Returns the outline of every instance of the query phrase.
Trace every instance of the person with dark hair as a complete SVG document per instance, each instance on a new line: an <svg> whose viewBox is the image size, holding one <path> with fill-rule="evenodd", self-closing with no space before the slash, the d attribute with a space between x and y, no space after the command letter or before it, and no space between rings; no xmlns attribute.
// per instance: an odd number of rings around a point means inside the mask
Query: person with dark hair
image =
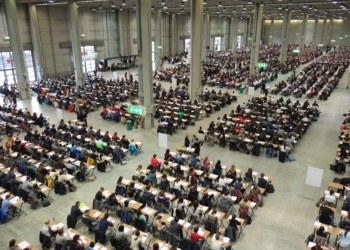
<svg viewBox="0 0 350 250"><path fill-rule="evenodd" d="M196 225L193 230L193 232L191 232L190 236L190 240L193 242L198 243L199 247L201 247L204 242L205 239L206 238L198 233L199 229L198 225L197 227Z"/></svg>
<svg viewBox="0 0 350 250"><path fill-rule="evenodd" d="M328 234L327 233L326 231L325 233L325 227L324 226L320 226L318 230L316 230L316 235L318 235L318 236L326 238Z"/></svg>
<svg viewBox="0 0 350 250"><path fill-rule="evenodd" d="M16 244L16 240L15 239L11 239L9 243L9 250L17 250L18 249Z"/></svg>
<svg viewBox="0 0 350 250"><path fill-rule="evenodd" d="M80 201L78 201L75 203L76 204L72 206L71 209L70 215L76 219L77 220L81 218L79 217L81 217L83 213L81 211L79 207L80 205Z"/></svg>
<svg viewBox="0 0 350 250"><path fill-rule="evenodd" d="M350 232L350 228L349 226L345 226L345 230L340 232L338 241L337 242L339 248L337 249L341 250L345 250L349 249L350 245L350 235L349 230Z"/></svg>
<svg viewBox="0 0 350 250"><path fill-rule="evenodd" d="M112 222L108 220L109 214L107 213L105 213L103 218L100 219L99 225L98 229L95 234L95 242L98 242L102 244L105 244L106 240L106 232L108 228L109 227L113 227L113 223Z"/></svg>
<svg viewBox="0 0 350 250"><path fill-rule="evenodd" d="M175 219L170 222L170 225L168 229L169 232L182 239L183 238L182 229L183 226L182 225L177 222L179 222L179 218L176 216L173 218Z"/></svg>
<svg viewBox="0 0 350 250"><path fill-rule="evenodd" d="M117 241L121 241L123 240L128 241L129 234L125 233L124 229L124 225L121 225L119 226L117 232L116 230L113 236L113 232L111 237L117 240Z"/></svg>
<svg viewBox="0 0 350 250"><path fill-rule="evenodd" d="M77 233L76 235L74 235L72 240L70 241L69 245L69 249L82 250L84 249L84 244L81 242L83 241L79 241L80 237Z"/></svg>
<svg viewBox="0 0 350 250"><path fill-rule="evenodd" d="M159 250L159 244L158 243L154 243L151 249L152 250Z"/></svg>

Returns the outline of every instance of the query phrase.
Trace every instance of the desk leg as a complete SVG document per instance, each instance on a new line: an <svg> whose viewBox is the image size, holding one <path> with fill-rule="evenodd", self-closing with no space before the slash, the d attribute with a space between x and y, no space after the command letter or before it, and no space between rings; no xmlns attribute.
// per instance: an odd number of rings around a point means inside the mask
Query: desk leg
<svg viewBox="0 0 350 250"><path fill-rule="evenodd" d="M50 189L49 191L46 198L46 202L49 200L51 191ZM53 200L52 197L51 199Z"/></svg>

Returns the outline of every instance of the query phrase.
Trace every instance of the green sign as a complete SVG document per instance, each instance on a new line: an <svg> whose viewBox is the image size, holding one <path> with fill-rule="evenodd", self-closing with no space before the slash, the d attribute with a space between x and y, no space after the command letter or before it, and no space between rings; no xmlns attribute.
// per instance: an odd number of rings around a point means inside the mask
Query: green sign
<svg viewBox="0 0 350 250"><path fill-rule="evenodd" d="M296 53L300 53L300 49L295 49L291 52Z"/></svg>
<svg viewBox="0 0 350 250"><path fill-rule="evenodd" d="M81 37L85 37L85 34L81 34Z"/></svg>
<svg viewBox="0 0 350 250"><path fill-rule="evenodd" d="M318 44L318 47L323 47L323 44Z"/></svg>
<svg viewBox="0 0 350 250"><path fill-rule="evenodd" d="M158 46L158 49L162 49L162 46Z"/></svg>
<svg viewBox="0 0 350 250"><path fill-rule="evenodd" d="M3 36L3 40L5 41L9 41L10 39L10 37L8 36Z"/></svg>
<svg viewBox="0 0 350 250"><path fill-rule="evenodd" d="M133 106L128 106L128 112L132 114L141 115L146 115L146 111L145 108L141 107Z"/></svg>
<svg viewBox="0 0 350 250"><path fill-rule="evenodd" d="M267 67L267 63L258 63L258 67L262 67L263 68Z"/></svg>
<svg viewBox="0 0 350 250"><path fill-rule="evenodd" d="M331 42L335 42L335 40L331 40Z"/></svg>

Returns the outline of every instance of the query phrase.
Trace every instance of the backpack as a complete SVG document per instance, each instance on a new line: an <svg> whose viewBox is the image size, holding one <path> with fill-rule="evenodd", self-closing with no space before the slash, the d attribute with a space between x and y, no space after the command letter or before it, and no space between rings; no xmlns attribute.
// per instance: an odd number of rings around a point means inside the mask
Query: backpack
<svg viewBox="0 0 350 250"><path fill-rule="evenodd" d="M248 200L249 200L256 203L260 201L259 200L258 197L252 194L248 194L247 196Z"/></svg>
<svg viewBox="0 0 350 250"><path fill-rule="evenodd" d="M252 221L251 216L247 215L246 218L246 224L248 225L252 223Z"/></svg>
<svg viewBox="0 0 350 250"><path fill-rule="evenodd" d="M312 235L311 233L305 241L305 242L307 246L309 242L313 242L314 240L314 236L315 238L314 234L314 232Z"/></svg>
<svg viewBox="0 0 350 250"><path fill-rule="evenodd" d="M295 161L296 160L294 156L292 155L290 155L289 160L290 161Z"/></svg>
<svg viewBox="0 0 350 250"><path fill-rule="evenodd" d="M323 203L324 199L324 197L321 197L317 203L316 204L317 208L318 207Z"/></svg>
<svg viewBox="0 0 350 250"><path fill-rule="evenodd" d="M275 190L272 184L270 183L268 184L266 189L268 193L274 193L275 191Z"/></svg>
<svg viewBox="0 0 350 250"><path fill-rule="evenodd" d="M76 186L72 185L69 187L69 191L72 192L76 191Z"/></svg>

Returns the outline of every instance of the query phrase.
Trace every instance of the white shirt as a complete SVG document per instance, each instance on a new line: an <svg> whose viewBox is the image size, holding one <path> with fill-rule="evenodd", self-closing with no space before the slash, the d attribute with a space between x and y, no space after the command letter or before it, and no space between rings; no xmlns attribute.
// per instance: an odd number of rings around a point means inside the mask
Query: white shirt
<svg viewBox="0 0 350 250"><path fill-rule="evenodd" d="M46 225L43 225L41 232L45 235L49 237L51 237L51 236L48 225L44 224Z"/></svg>
<svg viewBox="0 0 350 250"><path fill-rule="evenodd" d="M181 190L181 183L179 182L174 182L174 189Z"/></svg>
<svg viewBox="0 0 350 250"><path fill-rule="evenodd" d="M220 248L223 244L223 241L219 240L216 240L214 237L211 244L211 249L215 250L220 249Z"/></svg>
<svg viewBox="0 0 350 250"><path fill-rule="evenodd" d="M221 191L223 186L224 187L226 184L226 183L225 179L220 178L219 180L218 187L219 185L218 190L220 187Z"/></svg>
<svg viewBox="0 0 350 250"><path fill-rule="evenodd" d="M336 197L332 196L334 195L327 194L326 196L325 194L325 201L332 203L334 203L335 205L336 201Z"/></svg>

